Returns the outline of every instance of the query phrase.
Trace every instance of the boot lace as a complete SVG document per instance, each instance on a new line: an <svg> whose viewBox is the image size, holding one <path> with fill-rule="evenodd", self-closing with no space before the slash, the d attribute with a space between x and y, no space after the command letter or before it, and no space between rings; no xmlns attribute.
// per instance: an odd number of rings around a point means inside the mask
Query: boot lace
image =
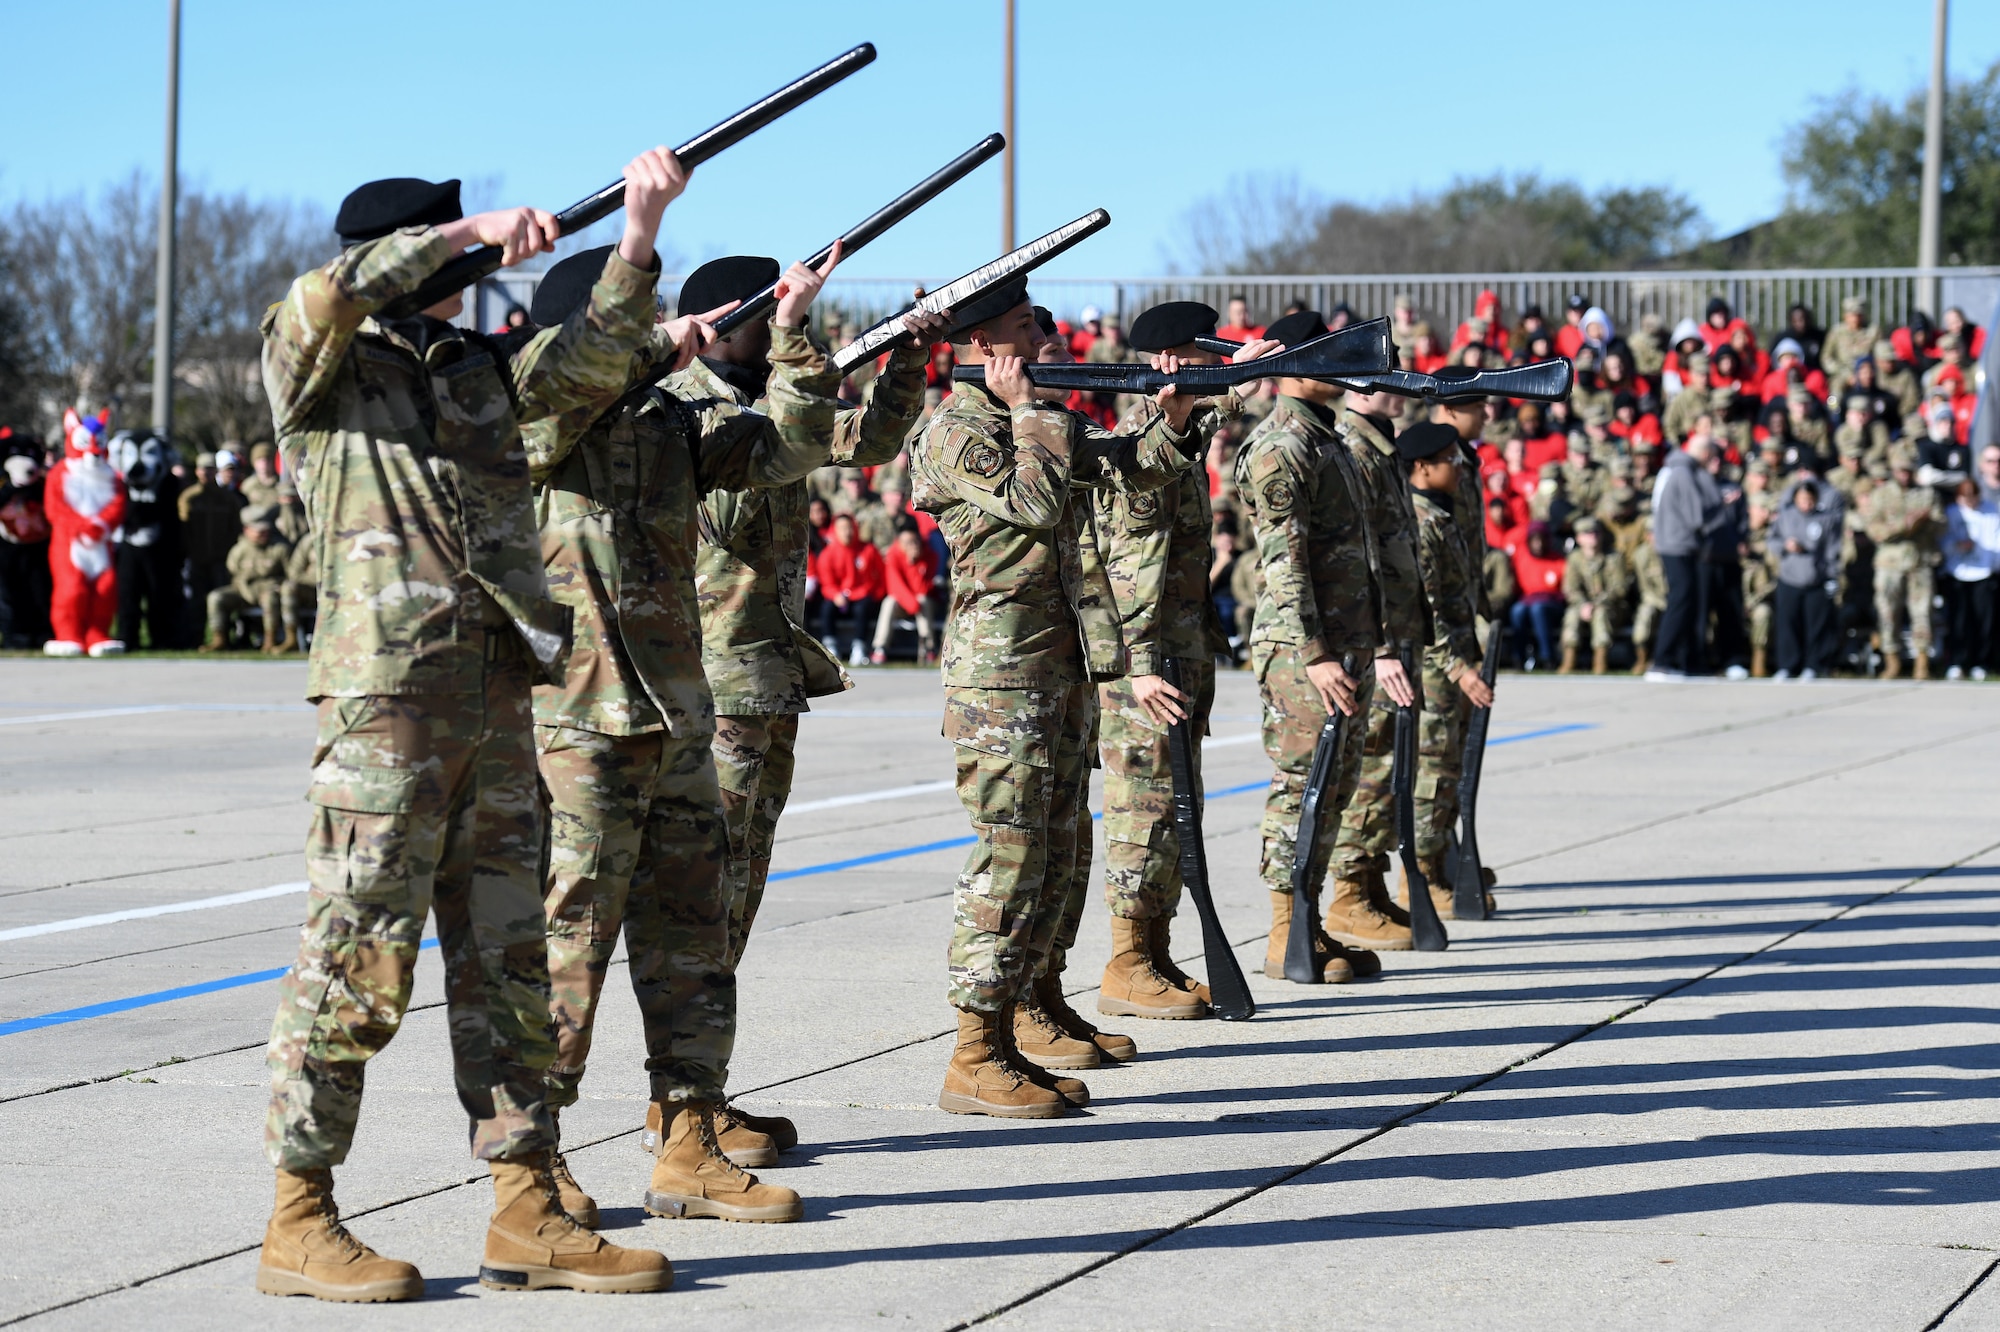
<svg viewBox="0 0 2000 1332"><path fill-rule="evenodd" d="M363 1255L369 1252L367 1246L349 1232L340 1219L337 1204L330 1193L320 1193L315 1198L315 1209L324 1223L325 1232L343 1252L355 1255Z"/></svg>
<svg viewBox="0 0 2000 1332"><path fill-rule="evenodd" d="M748 1172L728 1157L719 1142L715 1120L719 1111L710 1113L695 1112L695 1124L698 1140L711 1158L733 1177L751 1178Z"/></svg>

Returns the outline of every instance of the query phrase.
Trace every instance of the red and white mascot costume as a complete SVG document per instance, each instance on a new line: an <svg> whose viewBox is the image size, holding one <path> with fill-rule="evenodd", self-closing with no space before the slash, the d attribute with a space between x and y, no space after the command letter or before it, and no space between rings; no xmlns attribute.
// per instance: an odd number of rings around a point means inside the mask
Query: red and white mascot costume
<svg viewBox="0 0 2000 1332"><path fill-rule="evenodd" d="M118 602L111 536L121 526L126 506L125 484L108 462L104 437L109 413L87 418L70 409L65 416L65 457L47 475L44 506L52 529L49 553L53 590L50 614L53 637L44 647L48 656L100 656L123 653L125 644L109 636Z"/></svg>

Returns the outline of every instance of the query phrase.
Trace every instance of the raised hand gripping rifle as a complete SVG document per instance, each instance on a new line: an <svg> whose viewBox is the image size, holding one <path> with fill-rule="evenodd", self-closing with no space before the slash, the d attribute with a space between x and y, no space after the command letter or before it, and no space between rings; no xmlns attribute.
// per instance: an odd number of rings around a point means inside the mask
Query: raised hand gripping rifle
<svg viewBox="0 0 2000 1332"><path fill-rule="evenodd" d="M1464 747L1459 788L1460 828L1454 846L1447 857L1446 866L1453 892L1455 919L1481 920L1487 917L1484 878L1476 831L1476 806L1491 718L1491 706L1474 708L1469 720ZM1490 628L1480 675L1489 689L1495 684L1502 628L1497 620Z"/></svg>
<svg viewBox="0 0 2000 1332"><path fill-rule="evenodd" d="M834 244L827 245L803 262L816 270L831 257L835 243L846 259L1003 150L1006 138L997 132L989 135L936 172L841 235ZM744 301L741 306L715 322L716 337L725 337L737 328L766 315L777 303L775 282Z"/></svg>
<svg viewBox="0 0 2000 1332"><path fill-rule="evenodd" d="M1573 365L1565 358L1556 358L1512 367L1489 369L1447 365L1430 374L1391 368L1381 372L1333 379L1340 387L1361 393L1388 392L1398 396L1431 399L1472 395L1495 395L1534 401L1558 401L1569 396L1573 381ZM1227 356L1239 351L1244 344L1210 335L1195 338L1197 347ZM1317 339L1299 346L1312 347Z"/></svg>
<svg viewBox="0 0 2000 1332"><path fill-rule="evenodd" d="M1186 721L1169 724L1168 733L1174 816L1179 845L1179 861L1183 884L1200 917L1213 1012L1223 1020L1248 1020L1256 1011L1242 971L1217 915L1210 887L1194 772L1194 738ZM1183 688L1177 661L1171 658L1163 663L1163 679L1177 690Z"/></svg>
<svg viewBox="0 0 2000 1332"><path fill-rule="evenodd" d="M1330 709L1320 729L1301 805L1300 819L1294 839L1291 879L1292 912L1285 947L1283 967L1285 978L1297 983L1316 984L1324 980L1317 943L1320 882L1312 869L1321 833L1321 809L1330 791L1337 787L1345 717L1337 707ZM1342 663L1349 674L1354 674L1355 661L1351 653Z"/></svg>
<svg viewBox="0 0 2000 1332"><path fill-rule="evenodd" d="M877 55L872 43L863 43L701 133L674 150L683 167L691 169L737 143L872 62ZM487 277L502 267L502 247L484 246L451 259L416 290L384 307L383 317L398 318L410 316ZM570 236L614 212L623 205L626 185L622 177L556 215L560 236Z"/></svg>
<svg viewBox="0 0 2000 1332"><path fill-rule="evenodd" d="M1097 392L1153 394L1166 387L1198 396L1215 396L1238 384L1271 377L1307 378L1330 382L1393 369L1394 355L1387 318L1348 326L1285 351L1240 364L1185 366L1172 376L1144 364L1028 363L1022 368L1035 386ZM984 384L984 366L958 366L953 373L954 382Z"/></svg>
<svg viewBox="0 0 2000 1332"><path fill-rule="evenodd" d="M908 334L902 318L912 309L936 314L972 299L1008 279L1042 265L1109 224L1111 216L1104 209L1097 209L932 291L905 310L876 323L832 357L832 364L842 375L884 351Z"/></svg>
<svg viewBox="0 0 2000 1332"><path fill-rule="evenodd" d="M1415 698L1410 706L1398 705L1394 735L1393 790L1401 859L1408 891L1413 947L1418 951L1442 951L1449 947L1448 937L1429 892L1428 882L1418 863L1415 842L1414 778L1418 751L1417 723L1422 703L1422 682L1411 646L1405 644L1399 654Z"/></svg>

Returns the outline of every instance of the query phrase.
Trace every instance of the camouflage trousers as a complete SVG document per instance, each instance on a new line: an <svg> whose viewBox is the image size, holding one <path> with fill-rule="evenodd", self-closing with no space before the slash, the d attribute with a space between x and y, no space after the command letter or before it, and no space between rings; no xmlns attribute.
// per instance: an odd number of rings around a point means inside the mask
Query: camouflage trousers
<svg viewBox="0 0 2000 1332"><path fill-rule="evenodd" d="M556 1110L576 1103L592 1041L594 1020L609 965L623 931L630 979L642 1018L650 1099L661 1102L721 1098L736 1027L735 979L727 957L728 907L722 884L726 841L709 735L674 738L663 733L615 736L563 727L537 726L536 737L543 793L549 811L550 849L546 884L547 944L558 1055L548 1074L549 1104Z"/></svg>
<svg viewBox="0 0 2000 1332"><path fill-rule="evenodd" d="M211 637L226 636L235 617L248 609L259 608L267 632L275 633L281 623L292 623L285 615L281 584L272 583L258 590L258 597L246 597L233 586L220 587L209 592L207 599L207 629Z"/></svg>
<svg viewBox="0 0 2000 1332"><path fill-rule="evenodd" d="M729 961L732 969L741 959L767 884L777 825L788 800L795 772L798 717L794 714L718 715L713 747L728 837L728 858L723 878L729 906Z"/></svg>
<svg viewBox="0 0 2000 1332"><path fill-rule="evenodd" d="M1417 764L1412 785L1415 852L1420 858L1429 859L1444 855L1459 809L1459 785L1463 770L1463 744L1472 706L1462 690L1449 680L1427 652L1422 669L1423 706L1419 714Z"/></svg>
<svg viewBox="0 0 2000 1332"><path fill-rule="evenodd" d="M1393 786L1394 772L1393 742L1397 707L1379 686L1371 692L1354 790L1340 816L1331 865L1337 879L1356 881L1370 865L1383 866L1398 844ZM1363 729L1350 722L1347 731Z"/></svg>
<svg viewBox="0 0 2000 1332"><path fill-rule="evenodd" d="M1899 624L1906 616L1909 627L1913 651L1918 655L1925 655L1932 645L1932 606L1934 594L1934 571L1926 562L1887 558L1891 550L1878 547L1874 565L1875 614L1883 652L1887 654L1901 651L1896 637Z"/></svg>
<svg viewBox="0 0 2000 1332"><path fill-rule="evenodd" d="M1617 625L1612 606L1607 602L1598 602L1588 622L1582 618L1582 603L1570 603L1565 609L1561 626L1559 644L1564 649L1580 647L1587 630L1591 650L1607 649L1613 644Z"/></svg>
<svg viewBox="0 0 2000 1332"><path fill-rule="evenodd" d="M510 1159L554 1144L543 1078L555 1054L540 878L542 824L536 795L529 684L525 666L518 660L488 665L482 693L321 699L305 862L311 887L297 961L282 981L268 1052L272 1091L265 1127L266 1155L277 1169L302 1170L338 1165L348 1153L361 1105L366 1062L392 1040L407 1009L426 917L436 912L457 1095L469 1116L472 1151L480 1159Z"/></svg>
<svg viewBox="0 0 2000 1332"><path fill-rule="evenodd" d="M1664 614L1665 607L1664 603L1647 600L1640 602L1635 611L1632 629L1632 640L1636 651L1649 654L1652 649L1660 620Z"/></svg>
<svg viewBox="0 0 2000 1332"><path fill-rule="evenodd" d="M1284 645L1261 643L1253 647L1252 662L1260 683L1263 745L1275 768L1261 826L1260 876L1273 891L1290 890L1294 847L1304 795L1321 726L1327 714L1296 653ZM1342 750L1336 789L1325 793L1312 882L1322 884L1335 847L1335 831L1356 791L1375 679L1372 658L1366 661L1357 694L1358 710L1342 729Z"/></svg>
<svg viewBox="0 0 2000 1332"><path fill-rule="evenodd" d="M942 734L955 745L957 790L977 837L958 879L949 956L948 1001L955 1007L992 1013L1016 996L1058 945L1058 929L1070 896L1085 891L1087 870L1079 876L1079 826L1088 835L1087 789L1097 704L1093 686L1078 685L1016 691L947 686Z"/></svg>
<svg viewBox="0 0 2000 1332"><path fill-rule="evenodd" d="M1142 920L1175 915L1181 893L1178 832L1173 818L1173 790L1167 731L1151 719L1136 701L1129 678L1098 686L1100 714L1098 747L1104 771L1103 823L1106 847L1104 894L1112 916ZM1215 693L1215 669L1211 659L1186 658L1178 660L1182 691L1192 696L1188 726L1193 745L1197 805L1201 802L1200 737L1207 734Z"/></svg>
<svg viewBox="0 0 2000 1332"><path fill-rule="evenodd" d="M1768 600L1749 606L1746 610L1749 640L1753 650L1767 650L1771 644L1774 609L1772 602Z"/></svg>

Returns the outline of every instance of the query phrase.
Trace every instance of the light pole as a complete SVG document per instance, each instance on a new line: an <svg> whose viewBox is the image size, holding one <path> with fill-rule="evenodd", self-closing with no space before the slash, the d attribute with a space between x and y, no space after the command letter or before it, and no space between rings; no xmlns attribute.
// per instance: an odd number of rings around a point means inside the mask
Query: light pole
<svg viewBox="0 0 2000 1332"><path fill-rule="evenodd" d="M1016 160L1015 93L1016 86L1015 41L1016 0L1004 0L1003 119L1002 131L1006 141L1003 157L1001 223L1002 252L1011 252L1015 247L1015 168Z"/></svg>
<svg viewBox="0 0 2000 1332"><path fill-rule="evenodd" d="M168 55L165 151L161 189L156 281L152 419L154 430L170 438L173 424L172 388L178 181L177 172L177 137L181 0L169 0L170 20Z"/></svg>
<svg viewBox="0 0 2000 1332"><path fill-rule="evenodd" d="M1946 75L1945 64L1948 0L1935 0L1931 71L1926 109L1924 151L1921 186L1918 267L1933 270L1939 265L1939 244L1941 225L1941 179L1943 148L1943 115ZM1939 280L1933 273L1919 278L1919 305L1935 319L1939 318Z"/></svg>

